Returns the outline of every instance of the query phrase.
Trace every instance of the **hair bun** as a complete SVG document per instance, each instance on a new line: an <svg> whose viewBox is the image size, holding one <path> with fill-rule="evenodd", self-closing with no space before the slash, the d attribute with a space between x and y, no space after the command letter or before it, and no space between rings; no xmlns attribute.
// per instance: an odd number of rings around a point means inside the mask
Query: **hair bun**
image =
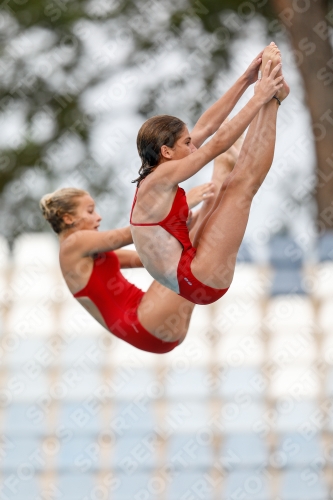
<svg viewBox="0 0 333 500"><path fill-rule="evenodd" d="M52 201L52 193L48 193L50 194L45 194L42 198L39 203L40 208L45 219L48 220L49 212L49 206L51 205Z"/></svg>
<svg viewBox="0 0 333 500"><path fill-rule="evenodd" d="M43 216L50 224L55 232L59 234L62 231L68 227L63 220L63 216L66 214L74 215L77 207L77 198L88 194L86 191L75 188L63 188L51 193L45 194L41 199L39 203Z"/></svg>

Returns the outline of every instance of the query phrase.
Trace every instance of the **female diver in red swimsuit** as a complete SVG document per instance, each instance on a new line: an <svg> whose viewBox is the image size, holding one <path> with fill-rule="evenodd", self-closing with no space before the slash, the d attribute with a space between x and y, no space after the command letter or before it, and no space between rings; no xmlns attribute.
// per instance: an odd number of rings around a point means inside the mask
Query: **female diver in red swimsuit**
<svg viewBox="0 0 333 500"><path fill-rule="evenodd" d="M253 62L247 71L226 94L201 116L190 136L184 122L174 117L163 115L148 119L139 130L137 141L138 151L142 161L130 220L134 242L143 265L156 280L181 296L196 304L209 304L219 299L228 289L233 278L237 253L244 234L253 197L263 181L272 163L275 143L277 110L281 101L289 94L289 88L283 80L280 53L273 41ZM192 176L214 158L233 144L250 123L249 129L234 169L223 183L213 207L200 224L191 243L186 222L188 209L184 192L177 184ZM255 93L246 106L229 122L221 125L249 84L256 82L260 63L263 69L262 78L255 87ZM216 130L216 134L207 144L197 149Z"/></svg>
<svg viewBox="0 0 333 500"><path fill-rule="evenodd" d="M65 188L44 196L39 204L44 216L59 236L60 244L60 265L65 280L72 294L94 318L113 334L140 349L155 353L167 353L182 342L186 335L194 305L158 283L154 282L146 293L127 281L121 273L119 268L134 267L143 267L136 251L125 250L120 248L133 242L129 227L101 232L97 231L101 218L96 212L94 201L86 191L73 188ZM188 194L188 204L192 207L204 200L203 207L214 203L214 183L208 183L191 190ZM200 210L194 216L190 224L196 224L195 219L200 220ZM218 167L221 176L222 169Z"/></svg>

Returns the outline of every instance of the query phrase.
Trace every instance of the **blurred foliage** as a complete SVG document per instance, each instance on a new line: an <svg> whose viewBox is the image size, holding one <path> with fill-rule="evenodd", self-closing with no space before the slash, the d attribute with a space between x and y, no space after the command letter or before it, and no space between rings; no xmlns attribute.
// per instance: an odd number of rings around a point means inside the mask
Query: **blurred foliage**
<svg viewBox="0 0 333 500"><path fill-rule="evenodd" d="M184 108L190 120L194 121L213 98L216 74L228 65L228 51L232 40L243 35L247 21L257 15L267 18L267 31L273 33L280 29L267 0L255 0L251 3L234 0L182 0L178 2L143 0L102 0L86 1L64 0L8 0L2 4L0 16L0 96L2 125L7 134L0 142L0 213L6 222L0 230L10 241L23 231L42 230L45 225L39 213L37 201L44 193L54 189L66 179L78 179L83 187L87 187L97 199L104 200L110 196L115 199L118 212L122 213L122 191L116 183L118 166L110 159L104 164L99 163L91 148L91 133L99 117L90 113L83 101L88 92L106 82L117 73L119 64L123 69L144 68L145 74L154 76L154 64L163 57L163 51L181 50L190 61L196 59L196 72L198 87L189 95L188 87L191 74L177 74L162 81L152 79L151 84L136 88L138 105L137 112L144 117L161 111L167 95L184 90ZM130 47L120 63L113 64L111 57L97 57L88 47L96 32L102 32L117 42L115 52L121 52L125 46ZM14 115L19 117L19 134L10 134L10 124ZM170 113L173 106L177 111L179 104L177 99L167 108Z"/></svg>

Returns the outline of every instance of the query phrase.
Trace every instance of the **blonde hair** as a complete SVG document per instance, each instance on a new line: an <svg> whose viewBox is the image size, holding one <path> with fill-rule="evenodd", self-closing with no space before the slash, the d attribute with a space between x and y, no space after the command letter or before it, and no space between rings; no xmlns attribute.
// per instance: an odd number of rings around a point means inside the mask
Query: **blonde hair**
<svg viewBox="0 0 333 500"><path fill-rule="evenodd" d="M73 227L73 225L69 225L64 222L63 217L66 214L75 215L78 204L77 198L90 194L83 190L75 188L63 188L55 191L53 193L45 194L40 201L40 208L44 217L50 224L53 230L58 234L64 230Z"/></svg>

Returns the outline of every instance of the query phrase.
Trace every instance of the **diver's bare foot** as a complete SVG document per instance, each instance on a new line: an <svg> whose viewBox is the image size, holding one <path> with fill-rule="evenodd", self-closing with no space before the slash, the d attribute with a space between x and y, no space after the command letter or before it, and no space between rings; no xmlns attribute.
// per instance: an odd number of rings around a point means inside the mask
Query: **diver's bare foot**
<svg viewBox="0 0 333 500"><path fill-rule="evenodd" d="M260 68L262 72L266 65L269 59L272 61L270 72L278 64L281 62L281 54L278 48L274 42L271 42L271 44L267 46L264 50L262 58L262 64ZM276 97L278 97L281 102L289 95L290 89L287 83L283 79L283 87L277 92ZM280 69L276 76L282 75L282 69Z"/></svg>
<svg viewBox="0 0 333 500"><path fill-rule="evenodd" d="M262 57L262 63L259 70L260 72L261 77L262 75L265 67L268 61L271 60L272 62L270 70L270 73L281 61L281 54L278 48L274 42L271 42L271 44L267 46L264 50ZM282 70L279 70L276 76L278 76L282 75Z"/></svg>

